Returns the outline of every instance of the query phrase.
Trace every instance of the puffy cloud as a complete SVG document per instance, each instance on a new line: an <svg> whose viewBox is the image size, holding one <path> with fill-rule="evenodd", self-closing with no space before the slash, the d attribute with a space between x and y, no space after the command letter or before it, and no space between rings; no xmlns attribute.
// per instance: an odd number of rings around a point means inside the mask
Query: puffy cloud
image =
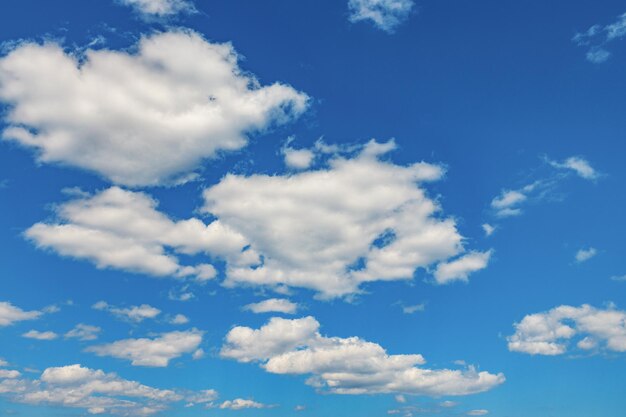
<svg viewBox="0 0 626 417"><path fill-rule="evenodd" d="M185 315L181 314L178 314L176 315L170 319L170 323L173 324L185 324L189 322L189 320Z"/></svg>
<svg viewBox="0 0 626 417"><path fill-rule="evenodd" d="M98 336L102 329L100 327L78 323L74 328L67 332L64 336L66 338L72 338L77 339L81 341L86 341L97 340Z"/></svg>
<svg viewBox="0 0 626 417"><path fill-rule="evenodd" d="M56 209L58 221L51 223L37 223L28 229L24 235L40 247L53 249L61 255L90 260L100 268L110 267L157 276L172 276L177 277L194 276L201 281L215 276L215 268L206 264L182 266L172 252L192 255L207 251L237 263L249 255L241 250L248 244L244 237L217 221L207 225L195 218L175 221L157 210L158 203L145 193L127 191L117 187L112 187L92 196L83 196L60 205Z"/></svg>
<svg viewBox="0 0 626 417"><path fill-rule="evenodd" d="M434 273L435 280L439 284L447 284L454 281L463 281L467 282L469 274L486 268L493 252L492 250L484 252L470 252L463 256L449 262L443 262L438 265Z"/></svg>
<svg viewBox="0 0 626 417"><path fill-rule="evenodd" d="M389 33L393 33L397 27L407 19L414 6L414 0L349 0L348 5L350 12L349 18L351 22L365 21L369 21L380 29Z"/></svg>
<svg viewBox="0 0 626 417"><path fill-rule="evenodd" d="M25 311L20 308L15 306L9 302L3 301L5 302L0 302L0 327L8 326L20 321L31 320L39 318L43 313L39 311Z"/></svg>
<svg viewBox="0 0 626 417"><path fill-rule="evenodd" d="M81 55L64 52L61 46L50 42L45 44L21 43L0 61L0 99L9 105L3 138L37 150L39 161L74 166L95 172L116 183L132 186L171 184L189 180L190 174L203 160L214 157L221 152L239 150L247 144L247 135L293 120L307 108L308 96L278 82L264 87L252 76L238 68L238 56L231 44L216 44L208 42L195 32L178 30L143 37L134 51L90 50ZM137 1L136 4L153 5L182 3L178 1Z"/></svg>
<svg viewBox="0 0 626 417"><path fill-rule="evenodd" d="M617 352L626 352L626 312L618 310L611 306L606 309L598 309L586 304L579 307L563 305L545 312L528 315L523 318L521 322L515 324L515 334L507 338L509 350L535 355L559 355L567 352L569 344L578 337L582 338L577 344L578 348L583 350L596 349L604 349Z"/></svg>
<svg viewBox="0 0 626 417"><path fill-rule="evenodd" d="M575 256L576 262L580 263L584 262L592 258L597 254L597 250L595 248L591 247L587 249L582 249L578 250Z"/></svg>
<svg viewBox="0 0 626 417"><path fill-rule="evenodd" d="M303 287L317 291L321 297L337 297L358 292L360 284L370 281L412 279L416 269L445 261L463 252L462 238L452 218L442 218L439 205L426 196L422 183L440 179L445 172L441 166L420 162L405 167L381 160L381 156L395 148L394 142L380 143L372 140L353 157L336 156L329 160L327 169L313 170L282 176L257 175L245 176L230 174L204 192L205 203L204 210L217 218L220 223L244 237L252 251L261 255L261 263L245 265L228 264L225 285L263 285L273 287Z"/></svg>
<svg viewBox="0 0 626 417"><path fill-rule="evenodd" d="M13 379L18 378L22 375L19 371L13 370L0 369L0 380L3 379Z"/></svg>
<svg viewBox="0 0 626 417"><path fill-rule="evenodd" d="M256 303L249 304L244 306L244 310L250 311L254 313L261 313L278 312L288 314L295 314L298 308L297 304L285 299L272 298Z"/></svg>
<svg viewBox="0 0 626 417"><path fill-rule="evenodd" d="M94 353L100 356L109 356L117 358L130 360L132 365L137 366L162 367L166 367L172 359L178 358L184 354L192 353L198 349L203 337L203 332L195 329L185 331L176 331L162 334L155 338L124 339L112 343L88 347L85 351Z"/></svg>
<svg viewBox="0 0 626 417"><path fill-rule="evenodd" d="M142 14L149 16L155 16L162 17L171 16L183 12L194 12L195 10L192 2L187 0L118 0L118 2L124 5L133 7L136 10Z"/></svg>
<svg viewBox="0 0 626 417"><path fill-rule="evenodd" d="M77 364L68 366L48 368L42 373L39 380L15 379L20 377L20 374L8 376L13 381L9 384L1 379L7 377L0 374L1 393L8 396L14 401L28 404L41 405L49 405L84 409L91 414L116 414L126 416L141 416L153 414L164 409L167 403L181 400L183 396L171 390L162 390L146 386L134 381L125 380L113 373L106 373L100 370L95 370Z"/></svg>
<svg viewBox="0 0 626 417"><path fill-rule="evenodd" d="M588 161L581 157L568 157L565 161L561 162L553 161L549 161L550 165L560 169L564 169L573 171L579 176L584 179L593 180L599 178L600 174L592 167Z"/></svg>
<svg viewBox="0 0 626 417"><path fill-rule="evenodd" d="M28 338L47 341L57 339L58 335L55 333L51 331L45 331L43 332L35 330L30 330L22 335L23 337Z"/></svg>
<svg viewBox="0 0 626 417"><path fill-rule="evenodd" d="M120 318L138 323L146 319L152 319L159 315L162 312L160 310L147 304L143 304L139 306L133 306L126 308L121 308L110 305L104 301L99 301L91 307L97 310L107 311Z"/></svg>
<svg viewBox="0 0 626 417"><path fill-rule="evenodd" d="M220 356L243 362L259 362L266 371L277 374L312 375L306 382L316 388L339 394L360 394L397 393L439 396L444 395L465 395L488 390L504 382L504 375L478 372L471 367L465 370L432 370L423 368L425 361L421 355L390 355L380 345L365 341L357 337L342 338L322 336L319 332L319 324L312 316L293 320L273 318L261 328L235 327L227 334Z"/></svg>
<svg viewBox="0 0 626 417"><path fill-rule="evenodd" d="M237 399L225 401L219 405L219 409L229 409L233 410L250 409L250 408L255 409L269 408L273 408L275 406L260 403L253 400L237 398Z"/></svg>

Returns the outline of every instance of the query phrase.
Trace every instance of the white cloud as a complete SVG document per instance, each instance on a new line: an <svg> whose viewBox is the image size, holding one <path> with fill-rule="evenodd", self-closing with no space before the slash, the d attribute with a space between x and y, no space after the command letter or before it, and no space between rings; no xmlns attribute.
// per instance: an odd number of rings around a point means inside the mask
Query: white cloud
<svg viewBox="0 0 626 417"><path fill-rule="evenodd" d="M92 306L92 308L102 311L107 311L119 318L138 323L146 319L152 319L158 316L161 312L160 310L147 304L143 304L139 306L133 306L126 308L117 307L110 305L104 301L99 301Z"/></svg>
<svg viewBox="0 0 626 417"><path fill-rule="evenodd" d="M490 236L495 232L496 228L496 227L486 223L482 225L483 231L484 231L486 236Z"/></svg>
<svg viewBox="0 0 626 417"><path fill-rule="evenodd" d="M599 25L593 25L586 31L575 35L571 40L578 46L582 46L589 47L588 51L586 55L587 60L593 63L601 63L607 61L611 54L608 50L605 49L606 45L614 41L621 39L626 36L626 13L624 13L614 22L605 26Z"/></svg>
<svg viewBox="0 0 626 417"><path fill-rule="evenodd" d="M8 326L20 321L33 320L39 318L43 313L39 311L25 311L20 308L13 305L9 302L0 302L0 327Z"/></svg>
<svg viewBox="0 0 626 417"><path fill-rule="evenodd" d="M453 401L447 400L440 403L439 404L441 407L448 408L454 407L458 405L458 403Z"/></svg>
<svg viewBox="0 0 626 417"><path fill-rule="evenodd" d="M472 416L481 416L486 415L490 412L488 410L482 409L475 409L477 410L472 410L468 412L467 411L467 415Z"/></svg>
<svg viewBox="0 0 626 417"><path fill-rule="evenodd" d="M418 304L406 306L402 306L402 310L404 314L412 314L416 312L421 312L425 310L425 303L420 303L422 304Z"/></svg>
<svg viewBox="0 0 626 417"><path fill-rule="evenodd" d="M462 281L467 282L470 274L483 269L487 267L492 254L494 250L490 250L485 252L470 252L452 261L440 263L434 273L435 281L439 284L447 284L456 281Z"/></svg>
<svg viewBox="0 0 626 417"><path fill-rule="evenodd" d="M288 147L284 147L282 151L284 156L284 160L286 165L291 168L298 169L305 169L309 168L312 164L314 160L315 156L314 152L308 149L296 149Z"/></svg>
<svg viewBox="0 0 626 417"><path fill-rule="evenodd" d="M272 408L275 406L260 403L253 400L237 398L237 399L225 401L219 405L219 409L224 409L239 410L246 409L255 409Z"/></svg>
<svg viewBox="0 0 626 417"><path fill-rule="evenodd" d="M590 62L598 64L601 63L605 62L610 58L611 54L610 52L604 49L600 48L595 48L597 49L592 49L587 52L586 55L586 59Z"/></svg>
<svg viewBox="0 0 626 417"><path fill-rule="evenodd" d="M506 217L515 216L521 214L522 212L518 206L526 200L527 200L527 196L518 190L503 190L500 195L492 200L491 207L496 210L496 214L500 217Z"/></svg>
<svg viewBox="0 0 626 417"><path fill-rule="evenodd" d="M353 158L336 156L329 160L327 169L306 171L288 175L227 175L216 185L205 190L205 211L216 217L219 223L244 237L253 252L261 256L261 263L244 265L228 264L225 285L263 285L271 287L303 287L317 291L321 297L339 297L359 291L360 284L373 280L411 280L416 269L447 260L463 252L463 240L452 218L442 218L440 206L426 195L421 183L440 179L444 173L443 167L422 162L404 166L382 161L382 155L395 148L394 142L380 143L372 140Z"/></svg>
<svg viewBox="0 0 626 417"><path fill-rule="evenodd" d="M278 374L312 375L306 383L320 389L339 394L367 394L386 393L428 395L434 396L447 395L464 395L486 391L504 382L504 375L477 371L470 367L465 370L434 370L423 368L424 359L420 354L404 355L389 355L380 345L365 341L357 337L342 338L322 336L319 332L319 323L312 317L290 320L275 317L259 329L244 327L235 327L227 334L220 356L243 362L259 362L267 372Z"/></svg>
<svg viewBox="0 0 626 417"><path fill-rule="evenodd" d="M77 339L81 341L86 341L97 340L98 336L102 329L100 327L78 323L74 328L67 332L64 336L66 338L73 338Z"/></svg>
<svg viewBox="0 0 626 417"><path fill-rule="evenodd" d="M194 12L195 8L190 0L116 0L121 4L132 7L139 12L145 15L150 15L162 17L174 15L183 12Z"/></svg>
<svg viewBox="0 0 626 417"><path fill-rule="evenodd" d="M212 389L207 390L203 390L193 394L186 397L187 402L186 407L191 407L198 404L212 404L212 402L216 400L219 396L217 391Z"/></svg>
<svg viewBox="0 0 626 417"><path fill-rule="evenodd" d="M8 395L10 399L17 402L35 405L49 405L84 409L90 414L116 414L124 416L147 416L163 410L167 403L181 400L182 396L171 390L162 390L146 386L134 381L125 380L113 373L106 373L100 370L94 370L77 364L68 366L48 368L42 373L39 380L16 379L19 375L7 376L11 379L11 384L1 378L8 378L0 374L0 393Z"/></svg>
<svg viewBox="0 0 626 417"><path fill-rule="evenodd" d="M175 221L157 210L158 203L145 193L127 191L117 187L112 187L93 196L81 197L60 205L56 209L58 221L50 223L37 223L28 229L25 235L40 247L53 249L61 255L90 260L100 268L110 267L157 276L171 276L176 277L195 276L200 282L215 276L215 268L206 264L182 266L171 252L193 255L203 251L225 257L235 263L240 262L250 253L241 251L248 242L242 236L219 222L214 222L208 225L195 218Z"/></svg>
<svg viewBox="0 0 626 417"><path fill-rule="evenodd" d="M257 314L261 313L278 312L288 314L295 314L298 308L297 304L285 299L272 298L256 303L245 305L243 310L247 310Z"/></svg>
<svg viewBox="0 0 626 417"><path fill-rule="evenodd" d="M525 316L521 322L515 324L516 333L507 339L509 350L526 353L533 355L559 355L566 352L570 343L578 336L583 338L577 343L578 348L585 350L597 348L618 352L626 352L626 312L618 310L611 306L606 309L597 309L589 305L578 307L563 305L542 313L538 313Z"/></svg>
<svg viewBox="0 0 626 417"><path fill-rule="evenodd" d="M39 340L43 340L48 341L53 340L58 338L57 334L51 331L45 331L43 332L35 330L31 330L21 335L24 337Z"/></svg>
<svg viewBox="0 0 626 417"><path fill-rule="evenodd" d="M578 250L575 256L576 262L580 263L584 262L592 258L597 254L597 250L595 248L591 247L587 249L582 249Z"/></svg>
<svg viewBox="0 0 626 417"><path fill-rule="evenodd" d="M365 21L369 21L380 29L389 33L393 33L397 27L407 19L414 6L414 0L349 0L348 5L350 13L349 18L351 22Z"/></svg>
<svg viewBox="0 0 626 417"><path fill-rule="evenodd" d="M3 359L1 357L0 360L0 367L5 367L9 365L9 363Z"/></svg>
<svg viewBox="0 0 626 417"><path fill-rule="evenodd" d="M626 275L620 275L622 276L614 275L616 276L612 276L610 279L614 281L626 281Z"/></svg>
<svg viewBox="0 0 626 417"><path fill-rule="evenodd" d="M39 161L74 166L95 172L116 183L132 186L172 184L191 179L190 174L203 160L214 157L221 152L238 150L247 145L248 135L294 119L307 108L308 96L278 82L264 87L252 76L238 68L238 56L231 44L216 44L208 42L195 32L178 30L142 37L135 52L104 50L89 50L79 57L64 52L61 46L51 42L44 44L22 43L0 60L0 100L10 105L2 137L36 149Z"/></svg>
<svg viewBox="0 0 626 417"><path fill-rule="evenodd" d="M20 372L16 370L12 370L0 369L0 380L3 379L13 379L17 378L21 376Z"/></svg>
<svg viewBox="0 0 626 417"><path fill-rule="evenodd" d="M550 165L560 169L565 169L574 171L577 175L584 179L593 180L599 178L600 174L592 167L588 161L583 158L579 157L568 157L565 161L561 162L553 161L549 161Z"/></svg>
<svg viewBox="0 0 626 417"><path fill-rule="evenodd" d="M172 359L178 358L184 354L190 354L197 350L202 340L204 332L194 329L186 331L176 331L162 334L154 338L123 339L112 343L88 347L85 351L94 353L100 356L109 356L122 359L130 360L132 365L137 366L160 367L166 367Z"/></svg>
<svg viewBox="0 0 626 417"><path fill-rule="evenodd" d="M406 399L404 395L399 394L394 397L397 402L400 403L406 403Z"/></svg>
<svg viewBox="0 0 626 417"><path fill-rule="evenodd" d="M189 322L189 320L185 315L181 314L178 314L171 318L170 323L173 324L185 324Z"/></svg>

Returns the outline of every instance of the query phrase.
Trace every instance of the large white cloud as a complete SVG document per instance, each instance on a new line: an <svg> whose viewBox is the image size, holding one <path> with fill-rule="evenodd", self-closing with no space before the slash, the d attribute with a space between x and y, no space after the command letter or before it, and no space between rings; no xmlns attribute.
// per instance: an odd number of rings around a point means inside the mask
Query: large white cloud
<svg viewBox="0 0 626 417"><path fill-rule="evenodd" d="M126 191L117 187L112 187L94 196L81 197L56 207L57 221L50 223L37 223L28 229L25 235L40 247L53 249L62 255L91 260L100 268L110 267L157 276L194 276L201 280L213 278L216 270L209 264L189 266L181 265L172 252L187 254L207 252L223 257L236 264L250 254L241 251L248 244L244 237L218 222L207 225L195 218L176 222L157 210L157 202L144 193ZM256 256L252 255L252 260L256 262Z"/></svg>
<svg viewBox="0 0 626 417"><path fill-rule="evenodd" d="M42 315L42 312L38 311L25 311L9 302L3 301L5 302L0 302L0 327L8 326L20 321L31 320L36 319Z"/></svg>
<svg viewBox="0 0 626 417"><path fill-rule="evenodd" d="M185 354L190 354L197 351L203 337L203 332L195 329L185 331L176 331L164 333L154 338L122 339L108 344L87 347L86 351L94 353L100 356L109 356L123 359L130 360L132 365L138 366L159 367L167 367L170 361Z"/></svg>
<svg viewBox="0 0 626 417"><path fill-rule="evenodd" d="M360 284L369 281L411 279L417 268L426 268L463 252L463 240L452 218L442 218L440 206L427 196L422 183L440 179L445 172L441 166L420 162L405 167L381 160L381 156L396 147L393 142L381 143L371 140L355 157L333 157L327 169L311 170L289 175L227 175L216 185L204 191L205 211L217 217L220 223L244 236L253 251L261 255L262 263L258 265L228 265L226 285L242 285L293 286L313 289L325 297L340 296L357 292Z"/></svg>
<svg viewBox="0 0 626 417"><path fill-rule="evenodd" d="M239 70L237 54L231 45L210 43L196 33L189 31L171 31L142 38L135 52L104 50L89 50L81 57L64 52L61 46L54 43L37 44L27 43L20 44L0 60L0 99L11 106L5 118L8 125L1 137L37 149L39 161L61 163L93 171L117 183L133 186L156 185L184 180L204 159L214 157L218 152L237 150L247 145L247 134L265 129L272 125L290 121L306 110L308 96L278 82L264 87L254 77Z"/></svg>
<svg viewBox="0 0 626 417"><path fill-rule="evenodd" d="M611 306L605 309L598 309L586 304L579 307L563 305L541 313L531 314L524 317L521 322L515 324L515 333L507 339L509 350L535 355L558 355L566 353L570 344L577 340L576 346L580 349L589 351L604 349L617 352L626 352L626 313Z"/></svg>
<svg viewBox="0 0 626 417"><path fill-rule="evenodd" d="M420 354L390 355L378 344L365 341L357 337L342 338L322 336L319 332L319 323L312 316L293 320L273 318L261 328L235 327L227 334L220 356L243 362L259 362L266 371L277 374L311 375L307 383L320 389L339 394L358 394L399 393L436 396L449 395L465 395L489 390L505 381L504 375L477 371L470 367L465 370L453 370L447 369L433 370L424 368L425 359Z"/></svg>
<svg viewBox="0 0 626 417"><path fill-rule="evenodd" d="M381 30L391 33L403 22L407 19L414 6L414 0L349 0L348 3L350 14L349 18L351 22L365 21L369 21Z"/></svg>

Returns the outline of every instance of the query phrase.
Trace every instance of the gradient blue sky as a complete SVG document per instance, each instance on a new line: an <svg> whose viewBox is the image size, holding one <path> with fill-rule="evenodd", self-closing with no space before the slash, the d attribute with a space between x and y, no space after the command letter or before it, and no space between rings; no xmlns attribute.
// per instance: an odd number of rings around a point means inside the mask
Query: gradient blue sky
<svg viewBox="0 0 626 417"><path fill-rule="evenodd" d="M159 15L126 0L6 0L0 3L0 104L2 108L0 156L0 416L153 415L191 417L208 415L373 417L394 414L403 416L622 417L626 408L626 231L625 212L626 154L626 8L622 1L370 1L388 19L390 6L403 7L392 20L359 19L369 1L325 0L246 0L175 2L181 9ZM150 260L138 259L139 269L97 259L100 248L90 240L60 233L47 241L55 226L73 224L62 212L70 201L83 208L108 191L123 196L121 205L155 200L163 221L194 218L206 225L219 220L244 236L243 251L258 251L263 266L243 267L249 273L267 268L275 286L233 278L223 241L190 255L176 249L197 239L182 231L176 243L158 243L147 228L130 237L131 223L107 224L117 238L111 250L131 240L176 258L183 265L214 264L216 276L202 282L179 269L152 274ZM234 93L245 95L279 82L284 90L265 108L253 123L225 112L229 134L214 133L214 115L200 114L207 127L191 142L188 158L169 171L163 166L176 157L156 140L182 141L194 121L177 120L171 131L150 126L152 93L164 83L184 83L222 106L221 79L201 85L211 63L180 48L162 49L164 63L196 66L187 79L168 74L153 79L125 78L125 66L136 57L138 38L156 39L171 34L207 45L230 43L237 54L239 72L230 78L257 78L258 86L244 85ZM316 252L334 238L306 227L323 217L342 231L344 218L364 229L377 222L392 221L390 242L344 237L345 247L366 246L339 270L338 280L350 280L377 250L421 234L428 223L412 213L399 219L402 202L380 215L361 208L387 203L389 187L398 185L400 200L408 189L420 193L415 202L441 206L427 220L442 228L446 219L455 223L451 249L432 236L418 248L409 245L389 264L397 265L414 255L439 253L410 267L410 276L372 269L370 281L333 293L333 268L320 272L341 255ZM344 394L305 382L313 375L328 383L323 372L344 372L352 356L330 365L321 363L326 350L352 337L379 345L388 355L421 354L427 361L415 369L450 370L464 376L453 388L378 388L372 381L388 374L363 371L356 352L353 360L368 381L363 393ZM235 325L259 330L274 316L298 325L308 315L320 323L318 339L301 340L292 347L261 354L248 362L228 352ZM173 355L167 366L144 366L97 350L132 338L149 343L172 332L201 335L201 340ZM62 67L33 51L54 46L65 61L73 57L89 70L89 51L116 50L129 60L108 65L111 77L95 79L91 93L73 92ZM78 403L71 403L70 388L80 391L94 378L123 379L174 393L172 400L127 396L129 390L83 393ZM308 372L275 373L263 368L275 355L317 351ZM243 307L270 298L287 299L298 306L296 313L255 313ZM57 382L46 377L76 365L118 375ZM114 158L127 152L126 143L139 150L140 169L115 178ZM69 136L76 147L47 162L46 131ZM407 181L401 175L422 160L440 173L434 181ZM99 120L101 99L117 107L110 90L132 116ZM119 311L145 304L161 311L157 316L138 321ZM89 341L66 336L78 323L101 328ZM219 147L234 134L248 142L216 153L201 149L207 141ZM296 149L314 158L311 164L287 167L285 156ZM102 398L134 400L132 407L88 406ZM501 379L476 389L473 367ZM336 163L365 168L344 184ZM146 107L124 101L130 90L145 95ZM40 141L36 147L10 133L21 128ZM55 333L46 341L23 336L31 330ZM232 409L234 399L254 400L253 408ZM188 182L172 184L169 178L196 172ZM285 252L295 256L270 269L269 265ZM204 403L193 399L203 390L215 390ZM370 139L396 147L376 152ZM181 99L180 112L194 111L193 103ZM159 178L151 183L140 176L152 169ZM262 350L263 340L251 339L250 350ZM213 207L203 199L204 190L213 190ZM328 203L325 188L341 190ZM171 323L177 313L186 316L188 323ZM230 187L224 178L239 179L241 188ZM140 206L138 216L152 216L155 212ZM97 224L107 213L89 213ZM97 148L119 133L123 139ZM31 233L38 222L45 228L40 235ZM282 198L293 207L276 209ZM421 384L420 375L404 385ZM341 211L352 203L357 212ZM20 52L19 66L10 62ZM496 228L488 236L484 224ZM93 308L101 300L110 307ZM302 281L289 281L301 272Z"/></svg>

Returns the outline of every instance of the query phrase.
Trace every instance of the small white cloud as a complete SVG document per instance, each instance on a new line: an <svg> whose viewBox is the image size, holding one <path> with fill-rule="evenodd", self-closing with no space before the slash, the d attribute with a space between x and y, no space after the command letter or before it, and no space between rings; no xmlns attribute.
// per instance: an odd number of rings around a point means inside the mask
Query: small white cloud
<svg viewBox="0 0 626 417"><path fill-rule="evenodd" d="M611 277L610 279L614 281L626 281L626 274L624 275L616 275Z"/></svg>
<svg viewBox="0 0 626 417"><path fill-rule="evenodd" d="M626 312L615 309L612 305L605 309L598 309L588 305L577 307L563 305L542 313L538 313L525 316L521 322L515 324L515 334L507 338L509 350L534 355L560 355L567 352L570 342L578 336L583 338L576 344L580 349L588 350L593 348L604 349L616 352L626 352Z"/></svg>
<svg viewBox="0 0 626 417"><path fill-rule="evenodd" d="M406 403L406 399L404 395L399 394L394 397L396 401L396 402L401 403Z"/></svg>
<svg viewBox="0 0 626 417"><path fill-rule="evenodd" d="M454 281L462 281L467 282L468 278L470 274L483 269L487 267L490 259L493 253L493 249L485 252L470 252L452 261L438 264L434 274L435 280L437 284L447 284Z"/></svg>
<svg viewBox="0 0 626 417"><path fill-rule="evenodd" d="M197 360L202 359L205 355L205 353L203 349L199 348L193 352L192 357L193 360Z"/></svg>
<svg viewBox="0 0 626 417"><path fill-rule="evenodd" d="M204 332L194 329L187 331L179 331L164 333L155 338L126 339L107 344L88 347L85 351L94 353L100 356L109 356L122 359L130 360L132 365L137 366L160 367L166 367L171 360L179 357L186 353L190 354L196 351L202 340Z"/></svg>
<svg viewBox="0 0 626 417"><path fill-rule="evenodd" d="M253 400L237 398L237 399L225 401L219 405L220 410L221 409L239 410L246 409L255 409L272 408L276 406L272 405L269 405L257 402Z"/></svg>
<svg viewBox="0 0 626 417"><path fill-rule="evenodd" d="M73 338L77 339L81 341L86 341L97 340L98 336L102 329L99 327L80 323L78 324L64 335L65 338Z"/></svg>
<svg viewBox="0 0 626 417"><path fill-rule="evenodd" d="M597 64L606 62L609 58L610 58L611 54L610 52L604 49L600 48L596 49L593 49L589 50L586 54L586 59L590 62L595 63Z"/></svg>
<svg viewBox="0 0 626 417"><path fill-rule="evenodd" d="M0 327L8 326L20 321L33 320L39 318L43 313L39 311L25 311L20 308L15 306L9 302L0 302Z"/></svg>
<svg viewBox="0 0 626 417"><path fill-rule="evenodd" d="M124 5L133 7L135 10L144 15L151 16L165 17L174 15L183 12L191 13L196 11L191 0L116 0L120 3Z"/></svg>
<svg viewBox="0 0 626 417"><path fill-rule="evenodd" d="M20 377L21 376L20 372L16 370L12 370L0 369L0 379L15 379ZM2 391L0 387L0 389L0 394Z"/></svg>
<svg viewBox="0 0 626 417"><path fill-rule="evenodd" d="M439 404L441 407L448 408L454 407L458 405L458 403L453 401L448 400L440 403Z"/></svg>
<svg viewBox="0 0 626 417"><path fill-rule="evenodd" d="M597 255L597 251L595 248L591 247L590 248L578 250L575 256L576 262L580 263L584 262L592 258Z"/></svg>
<svg viewBox="0 0 626 417"><path fill-rule="evenodd" d="M91 307L97 310L107 311L119 318L138 323L146 319L152 319L159 315L162 311L149 305L145 304L138 306L133 306L126 308L117 307L110 305L104 301L99 301Z"/></svg>
<svg viewBox="0 0 626 417"><path fill-rule="evenodd" d="M406 306L402 306L402 310L404 314L412 314L416 312L422 312L425 310L425 306L427 306L423 303L419 304L418 304Z"/></svg>
<svg viewBox="0 0 626 417"><path fill-rule="evenodd" d="M305 169L309 168L312 164L314 160L315 156L314 152L308 149L294 149L289 147L285 147L282 151L283 152L285 164L290 168L297 169Z"/></svg>
<svg viewBox="0 0 626 417"><path fill-rule="evenodd" d="M527 200L527 196L519 190L503 190L501 195L493 199L490 206L496 210L496 214L500 217L507 217L516 216L522 213L521 209L518 206L523 202Z"/></svg>
<svg viewBox="0 0 626 417"><path fill-rule="evenodd" d="M185 324L189 322L189 320L185 315L181 314L178 314L174 316L174 317L170 319L170 323L173 324Z"/></svg>
<svg viewBox="0 0 626 417"><path fill-rule="evenodd" d="M286 299L271 298L257 303L249 304L243 307L244 310L250 311L257 314L262 313L277 312L287 314L295 314L298 309L298 305Z"/></svg>
<svg viewBox="0 0 626 417"><path fill-rule="evenodd" d="M575 172L579 176L584 179L593 180L599 178L600 174L592 167L588 161L583 158L579 157L568 157L565 161L561 162L553 161L549 161L550 165L554 166L555 168L571 170Z"/></svg>
<svg viewBox="0 0 626 417"><path fill-rule="evenodd" d="M39 340L43 340L47 341L56 339L59 338L57 334L51 331L45 331L43 332L35 330L31 330L21 335L24 337Z"/></svg>
<svg viewBox="0 0 626 417"><path fill-rule="evenodd" d="M302 405L297 405L294 407L294 411L298 412L306 410L306 406Z"/></svg>
<svg viewBox="0 0 626 417"><path fill-rule="evenodd" d="M486 223L482 225L483 231L484 231L486 236L490 236L495 232L496 228L496 227Z"/></svg>
<svg viewBox="0 0 626 417"><path fill-rule="evenodd" d="M490 412L488 410L482 409L475 409L477 410L472 410L467 412L467 415L470 416L481 416L486 415Z"/></svg>
<svg viewBox="0 0 626 417"><path fill-rule="evenodd" d="M393 33L397 27L407 19L411 12L414 6L414 0L349 0L348 5L350 12L349 18L351 22L365 21L369 21L380 29L389 33Z"/></svg>

